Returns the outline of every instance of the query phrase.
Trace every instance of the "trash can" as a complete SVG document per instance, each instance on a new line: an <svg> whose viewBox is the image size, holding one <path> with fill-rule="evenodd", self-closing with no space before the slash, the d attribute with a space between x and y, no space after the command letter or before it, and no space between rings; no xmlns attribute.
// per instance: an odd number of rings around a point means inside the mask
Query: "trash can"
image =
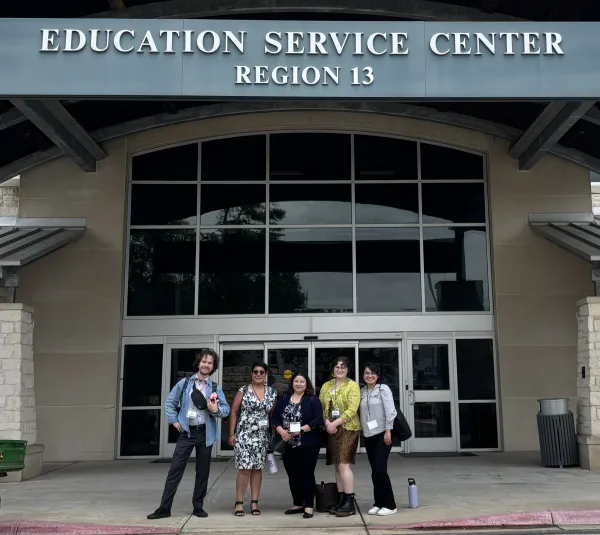
<svg viewBox="0 0 600 535"><path fill-rule="evenodd" d="M8 472L20 471L24 469L27 441L17 440L0 440L0 477L6 476Z"/></svg>
<svg viewBox="0 0 600 535"><path fill-rule="evenodd" d="M548 467L564 467L579 466L578 447L573 413L568 408L568 398L545 398L537 400L540 404L540 409L537 415L537 420L541 459L542 465Z"/></svg>

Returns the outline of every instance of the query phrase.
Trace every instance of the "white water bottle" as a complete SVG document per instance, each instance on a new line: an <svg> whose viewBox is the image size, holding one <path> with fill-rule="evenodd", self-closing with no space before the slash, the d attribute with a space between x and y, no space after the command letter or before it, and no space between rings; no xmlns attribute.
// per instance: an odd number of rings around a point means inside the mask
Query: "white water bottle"
<svg viewBox="0 0 600 535"><path fill-rule="evenodd" d="M418 491L416 483L413 478L408 478L408 494L409 508L419 508L418 499Z"/></svg>
<svg viewBox="0 0 600 535"><path fill-rule="evenodd" d="M276 473L278 472L278 468L276 458L273 452L269 452L267 456L267 460L269 467L270 474L271 473Z"/></svg>

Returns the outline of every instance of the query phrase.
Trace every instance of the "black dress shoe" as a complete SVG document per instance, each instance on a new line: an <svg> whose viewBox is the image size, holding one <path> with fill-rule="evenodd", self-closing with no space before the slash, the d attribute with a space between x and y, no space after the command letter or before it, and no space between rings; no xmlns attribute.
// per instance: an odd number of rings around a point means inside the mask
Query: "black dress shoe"
<svg viewBox="0 0 600 535"><path fill-rule="evenodd" d="M209 516L208 515L203 509L194 509L193 514L193 515L201 518L205 518Z"/></svg>
<svg viewBox="0 0 600 535"><path fill-rule="evenodd" d="M300 514L304 512L304 508L300 507L296 508L293 508L286 510L284 514L287 515Z"/></svg>
<svg viewBox="0 0 600 535"><path fill-rule="evenodd" d="M150 520L165 518L172 516L170 511L163 508L158 508L158 509L149 515L148 514L147 519L152 519Z"/></svg>

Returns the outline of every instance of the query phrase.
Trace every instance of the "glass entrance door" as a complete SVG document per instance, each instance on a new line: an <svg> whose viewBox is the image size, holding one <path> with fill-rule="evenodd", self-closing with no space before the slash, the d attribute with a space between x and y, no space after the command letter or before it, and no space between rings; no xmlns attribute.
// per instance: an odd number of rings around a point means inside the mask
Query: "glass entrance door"
<svg viewBox="0 0 600 535"><path fill-rule="evenodd" d="M166 346L166 367L167 373L163 374L163 391L164 393L163 400L165 400L170 392L177 382L186 377L190 377L195 373L192 368L196 353L204 349L213 349L213 340L204 340L206 341L199 340L198 343L184 343L169 345ZM167 419L164 413L164 401L163 402L163 420L165 423L162 434L163 438L163 457L172 457L179 433L172 425L166 425ZM191 455L195 455L195 450Z"/></svg>
<svg viewBox="0 0 600 535"><path fill-rule="evenodd" d="M411 452L446 452L458 450L457 442L455 405L454 358L451 341L441 340L408 340L409 379L410 417L413 436L410 441Z"/></svg>

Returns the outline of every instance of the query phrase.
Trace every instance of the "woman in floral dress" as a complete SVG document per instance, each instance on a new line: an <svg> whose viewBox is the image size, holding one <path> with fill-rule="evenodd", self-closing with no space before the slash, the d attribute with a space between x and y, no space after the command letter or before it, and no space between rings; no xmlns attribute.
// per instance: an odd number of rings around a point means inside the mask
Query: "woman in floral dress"
<svg viewBox="0 0 600 535"><path fill-rule="evenodd" d="M277 393L275 389L267 385L268 366L263 362L259 361L252 365L252 373L251 384L243 386L236 395L231 409L229 427L229 444L234 447L235 459L235 465L238 470L236 489L235 516L244 516L243 502L245 493L249 482L251 490L251 511L253 515L259 515L258 501L262 480L262 471L265 467L270 436L270 417L276 403Z"/></svg>

